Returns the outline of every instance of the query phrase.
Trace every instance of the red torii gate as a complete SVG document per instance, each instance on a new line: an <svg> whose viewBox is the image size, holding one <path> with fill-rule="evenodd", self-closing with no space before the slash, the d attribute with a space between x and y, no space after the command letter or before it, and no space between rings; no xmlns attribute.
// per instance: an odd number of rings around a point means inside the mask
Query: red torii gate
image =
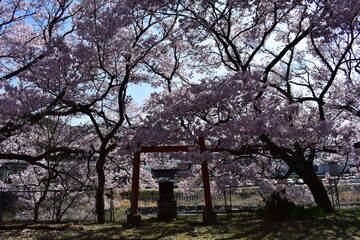
<svg viewBox="0 0 360 240"><path fill-rule="evenodd" d="M187 152L194 151L194 146L188 145L178 146L158 146L140 147L141 150L134 153L133 164L132 189L132 193L130 213L127 217L127 222L134 226L140 226L141 216L138 212L139 188L140 166L141 157L141 153L162 152ZM209 177L208 164L206 160L204 160L201 165L203 184L205 204L205 210L203 213L203 224L215 224L217 221L217 215L213 210L211 194ZM217 152L222 150L218 148L206 148L205 141L204 137L199 137L198 142L201 152L208 151Z"/></svg>

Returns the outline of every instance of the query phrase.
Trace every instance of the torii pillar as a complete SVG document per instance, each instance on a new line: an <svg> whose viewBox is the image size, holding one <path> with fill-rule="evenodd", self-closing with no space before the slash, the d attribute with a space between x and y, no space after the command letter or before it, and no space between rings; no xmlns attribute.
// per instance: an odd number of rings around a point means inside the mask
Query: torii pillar
<svg viewBox="0 0 360 240"><path fill-rule="evenodd" d="M208 225L217 223L217 216L215 212L213 210L211 194L210 183L209 177L208 164L206 160L204 160L201 165L202 178L203 182L203 186L205 205L205 209L202 216L203 218L203 224ZM199 141L200 151L202 152L206 151L205 141L204 137L199 137Z"/></svg>
<svg viewBox="0 0 360 240"><path fill-rule="evenodd" d="M131 203L130 214L128 214L127 219L127 223L130 224L135 227L139 227L141 222L141 216L138 212L139 189L140 168L140 152L136 152L135 154L134 152L133 165L132 188L132 194Z"/></svg>

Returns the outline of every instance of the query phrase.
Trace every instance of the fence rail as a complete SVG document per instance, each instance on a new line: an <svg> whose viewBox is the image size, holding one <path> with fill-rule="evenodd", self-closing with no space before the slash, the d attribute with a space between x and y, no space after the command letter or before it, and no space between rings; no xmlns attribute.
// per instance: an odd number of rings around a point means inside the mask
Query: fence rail
<svg viewBox="0 0 360 240"><path fill-rule="evenodd" d="M96 221L95 200L95 189L83 190L70 191L52 190L48 191L45 198L41 200L41 195L44 191L4 191L0 192L0 222L14 221L19 220L33 220L37 210L39 221ZM264 206L263 198L264 194L257 185L250 187L242 187L230 188L225 191L213 191L212 194L214 209L217 212L227 212L230 210L255 210ZM345 184L326 184L329 196L333 203L336 209L360 207L360 183L347 183ZM117 188L105 190L105 205L108 221L124 221L126 218L127 211L130 206L130 192L121 192ZM202 212L204 207L203 192L201 189L196 189L190 194L184 194L179 190L175 190L175 199L177 200L178 212L181 214ZM141 190L139 200L139 212L142 214L155 214L157 209L158 190ZM315 203L309 202L308 206Z"/></svg>

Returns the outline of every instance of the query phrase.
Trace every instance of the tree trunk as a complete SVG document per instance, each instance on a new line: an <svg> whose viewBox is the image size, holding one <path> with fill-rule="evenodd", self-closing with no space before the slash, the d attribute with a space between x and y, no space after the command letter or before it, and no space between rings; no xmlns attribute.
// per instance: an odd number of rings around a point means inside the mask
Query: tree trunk
<svg viewBox="0 0 360 240"><path fill-rule="evenodd" d="M324 210L329 213L334 211L333 207L330 200L326 190L323 184L313 170L300 168L301 169L294 169L294 170L297 174L304 182L309 188L312 194L316 204L322 208Z"/></svg>
<svg viewBox="0 0 360 240"><path fill-rule="evenodd" d="M294 144L294 150L284 147L280 147L267 136L265 135L261 135L260 138L261 141L267 144L266 149L274 156L278 158L283 160L304 182L309 188L312 194L316 204L322 208L327 212L333 212L334 210L326 190L323 184L314 171L313 166L313 159L307 160L304 156L307 148L301 148L301 146L298 142ZM315 149L311 152L312 154L312 158L315 158Z"/></svg>
<svg viewBox="0 0 360 240"><path fill-rule="evenodd" d="M38 201L37 201L34 199L35 202L34 211L33 221L36 222L38 221L39 215L39 210L41 205L44 201L46 198L47 194L51 181L52 177L49 177L47 180L44 191L40 197Z"/></svg>
<svg viewBox="0 0 360 240"><path fill-rule="evenodd" d="M39 213L39 206L40 204L35 203L34 210L33 221L36 222L38 221Z"/></svg>
<svg viewBox="0 0 360 240"><path fill-rule="evenodd" d="M34 211L33 220L35 222L37 222L39 218L39 214L40 206L45 199L47 194L47 187L37 202L35 201Z"/></svg>
<svg viewBox="0 0 360 240"><path fill-rule="evenodd" d="M105 223L105 211L104 196L105 180L104 167L105 157L101 156L99 156L99 159L96 165L96 167L98 178L98 186L96 192L96 205L97 219L98 223L102 224Z"/></svg>

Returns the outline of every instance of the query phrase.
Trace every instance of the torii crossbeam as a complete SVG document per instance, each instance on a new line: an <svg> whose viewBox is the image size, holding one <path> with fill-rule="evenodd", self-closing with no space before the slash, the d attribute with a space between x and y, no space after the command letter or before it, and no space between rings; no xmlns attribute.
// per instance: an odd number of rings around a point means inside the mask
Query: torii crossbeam
<svg viewBox="0 0 360 240"><path fill-rule="evenodd" d="M186 145L182 145L180 146L157 146L141 147L140 150L134 153L133 164L132 189L132 193L130 213L127 217L127 222L134 226L140 226L141 216L138 212L139 188L140 169L141 153L162 152L190 152L195 150L194 146ZM206 160L204 160L201 165L202 176L204 193L205 205L205 210L203 213L203 224L215 224L217 221L217 215L213 210L209 177L208 164ZM207 151L218 152L222 149L214 148L206 148L205 141L204 137L199 137L198 142L201 152Z"/></svg>

